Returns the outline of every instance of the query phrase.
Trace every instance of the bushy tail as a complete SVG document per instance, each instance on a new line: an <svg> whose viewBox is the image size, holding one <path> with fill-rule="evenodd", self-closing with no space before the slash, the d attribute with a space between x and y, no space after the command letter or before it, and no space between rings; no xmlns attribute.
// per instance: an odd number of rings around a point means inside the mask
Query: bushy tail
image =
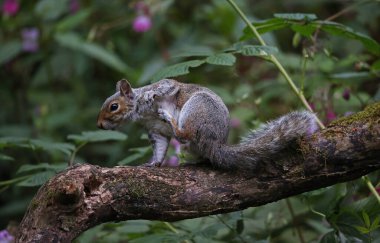
<svg viewBox="0 0 380 243"><path fill-rule="evenodd" d="M296 141L296 139L306 135L310 135L318 129L315 116L313 113L306 111L297 111L285 115L264 125L260 128L252 132L237 145L220 145L219 149L214 149L215 152L211 159L212 164L218 167L228 169L255 169L260 161L265 161L276 155Z"/></svg>

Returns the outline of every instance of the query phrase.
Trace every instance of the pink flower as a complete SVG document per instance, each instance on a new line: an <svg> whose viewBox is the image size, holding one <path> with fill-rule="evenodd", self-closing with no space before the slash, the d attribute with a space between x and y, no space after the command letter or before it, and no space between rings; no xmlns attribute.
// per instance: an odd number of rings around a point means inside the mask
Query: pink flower
<svg viewBox="0 0 380 243"><path fill-rule="evenodd" d="M351 89L347 88L343 91L342 95L343 99L347 100L347 102L350 98L350 90Z"/></svg>
<svg viewBox="0 0 380 243"><path fill-rule="evenodd" d="M134 31L140 33L148 31L151 27L152 25L150 17L145 15L140 15L136 17L133 22L133 27Z"/></svg>
<svg viewBox="0 0 380 243"><path fill-rule="evenodd" d="M231 118L230 121L230 125L232 128L236 128L240 127L241 123L240 119L236 118Z"/></svg>
<svg viewBox="0 0 380 243"><path fill-rule="evenodd" d="M309 105L312 110L315 111L315 104L312 102L308 102Z"/></svg>
<svg viewBox="0 0 380 243"><path fill-rule="evenodd" d="M80 8L80 5L79 0L70 0L69 5L69 9L71 14L75 14Z"/></svg>
<svg viewBox="0 0 380 243"><path fill-rule="evenodd" d="M4 0L2 7L3 14L5 15L12 16L16 14L18 12L19 8L19 4L17 0Z"/></svg>
<svg viewBox="0 0 380 243"><path fill-rule="evenodd" d="M174 149L176 154L180 154L181 150L181 145L179 141L173 138L172 140L171 138L170 145L172 145Z"/></svg>
<svg viewBox="0 0 380 243"><path fill-rule="evenodd" d="M25 52L36 52L39 48L38 37L39 39L39 31L37 28L33 27L31 28L24 28L21 33L23 41L22 43L22 47Z"/></svg>
<svg viewBox="0 0 380 243"><path fill-rule="evenodd" d="M335 111L329 110L328 110L326 114L326 118L328 122L330 122L336 119L337 117L335 113L333 112Z"/></svg>
<svg viewBox="0 0 380 243"><path fill-rule="evenodd" d="M3 243L10 243L14 241L14 237L10 234L9 233L7 230L4 230L0 231L0 242Z"/></svg>
<svg viewBox="0 0 380 243"><path fill-rule="evenodd" d="M171 157L163 162L162 166L169 167L177 167L179 164L179 158L176 156L171 156Z"/></svg>

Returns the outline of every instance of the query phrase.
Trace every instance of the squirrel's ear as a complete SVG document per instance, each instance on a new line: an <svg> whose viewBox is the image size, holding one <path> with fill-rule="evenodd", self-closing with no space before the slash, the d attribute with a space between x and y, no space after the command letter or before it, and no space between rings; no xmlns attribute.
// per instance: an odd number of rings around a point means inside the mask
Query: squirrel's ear
<svg viewBox="0 0 380 243"><path fill-rule="evenodd" d="M118 81L116 85L116 92L120 92L121 97L122 96L126 96L130 98L134 97L133 96L133 93L132 88L128 81L124 79L123 79L119 81Z"/></svg>

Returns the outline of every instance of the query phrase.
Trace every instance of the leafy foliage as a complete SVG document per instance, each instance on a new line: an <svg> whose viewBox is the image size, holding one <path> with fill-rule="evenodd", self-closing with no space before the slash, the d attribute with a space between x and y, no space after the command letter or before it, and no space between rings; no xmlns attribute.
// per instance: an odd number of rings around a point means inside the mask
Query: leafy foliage
<svg viewBox="0 0 380 243"><path fill-rule="evenodd" d="M97 142L112 140L117 141L121 141L126 139L127 137L126 135L120 132L116 131L104 131L98 130L100 131L86 131L81 133L81 135L68 135L68 139L73 140L78 143Z"/></svg>
<svg viewBox="0 0 380 243"><path fill-rule="evenodd" d="M161 70L153 76L152 80L157 81L164 78L181 76L190 72L190 68L198 67L205 63L215 65L228 66L232 66L236 61L236 57L232 54L241 54L245 56L258 56L263 57L274 54L278 51L275 47L267 46L244 45L240 43L236 43L233 47L226 49L226 52L222 53L212 54L201 53L197 52L193 53L186 53L178 55L184 57L201 56L205 56L205 59L201 60L192 60L179 63L169 66Z"/></svg>
<svg viewBox="0 0 380 243"><path fill-rule="evenodd" d="M66 33L62 34L58 34L54 37L58 43L65 47L73 49L75 51L81 52L89 56L102 62L106 65L108 65L118 71L124 73L128 70L128 66L115 54L105 49L101 46L94 43L89 43L83 40L77 35L74 33Z"/></svg>
<svg viewBox="0 0 380 243"><path fill-rule="evenodd" d="M273 19L269 19L267 20L254 23L258 30L261 34L265 33L269 31L277 30L290 27L293 31L307 37L309 37L318 30L326 31L328 33L332 35L340 36L360 41L364 46L367 50L378 56L380 55L380 44L375 40L364 34L355 31L351 28L342 24L330 21L317 20L317 16L314 14L304 14L299 13L295 14L275 14ZM250 30L246 27L244 30L244 35L241 39L246 39L254 37Z"/></svg>
<svg viewBox="0 0 380 243"><path fill-rule="evenodd" d="M16 14L11 14L2 6L2 27L0 31L0 100L2 107L0 114L0 229L5 228L10 221L20 220L36 190L53 175L66 168L68 162L81 163L85 161L104 166L127 165L147 162L152 152L142 129L135 124L126 124L120 131L95 131L96 117L103 100L114 92L115 82L121 78L127 78L136 87L167 77L176 77L181 81L196 83L206 86L218 93L228 106L231 114L231 132L229 142L234 143L249 129L257 127L267 120L294 109L301 109L300 103L272 63L268 62L270 55L275 55L296 82L318 115L326 124L336 118L360 110L369 103L380 99L380 49L378 32L380 12L379 3L375 1L341 2L316 1L284 3L280 4L274 1L259 1L252 5L249 0L237 2L269 45L261 46L248 28L244 26L227 1L186 1L154 0L118 2L69 0L56 1L40 0L36 1L15 1L21 6ZM84 233L76 242L254 242L298 242L300 231L306 242L376 242L379 238L379 206L360 180L310 192L278 202L229 214L194 219L171 223L140 220L99 225ZM143 33L133 31L134 19L141 15L151 18L152 27ZM371 182L379 189L379 172L370 175ZM176 146L171 145L168 154L179 156ZM292 217L289 206L295 211Z"/></svg>
<svg viewBox="0 0 380 243"><path fill-rule="evenodd" d="M157 81L164 78L169 77L174 77L186 74L190 73L189 72L189 68L192 68L197 67L206 62L202 60L190 60L192 61L188 61L181 63L175 64L171 66L165 68L160 71L154 76L153 80Z"/></svg>

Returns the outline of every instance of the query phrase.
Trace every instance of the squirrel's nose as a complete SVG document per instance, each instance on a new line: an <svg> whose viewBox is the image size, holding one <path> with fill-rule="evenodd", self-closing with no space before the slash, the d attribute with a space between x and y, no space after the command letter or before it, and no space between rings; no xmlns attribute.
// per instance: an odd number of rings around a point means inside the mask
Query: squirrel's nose
<svg viewBox="0 0 380 243"><path fill-rule="evenodd" d="M102 126L104 125L100 122L98 122L97 125L97 127L101 129L106 129Z"/></svg>

